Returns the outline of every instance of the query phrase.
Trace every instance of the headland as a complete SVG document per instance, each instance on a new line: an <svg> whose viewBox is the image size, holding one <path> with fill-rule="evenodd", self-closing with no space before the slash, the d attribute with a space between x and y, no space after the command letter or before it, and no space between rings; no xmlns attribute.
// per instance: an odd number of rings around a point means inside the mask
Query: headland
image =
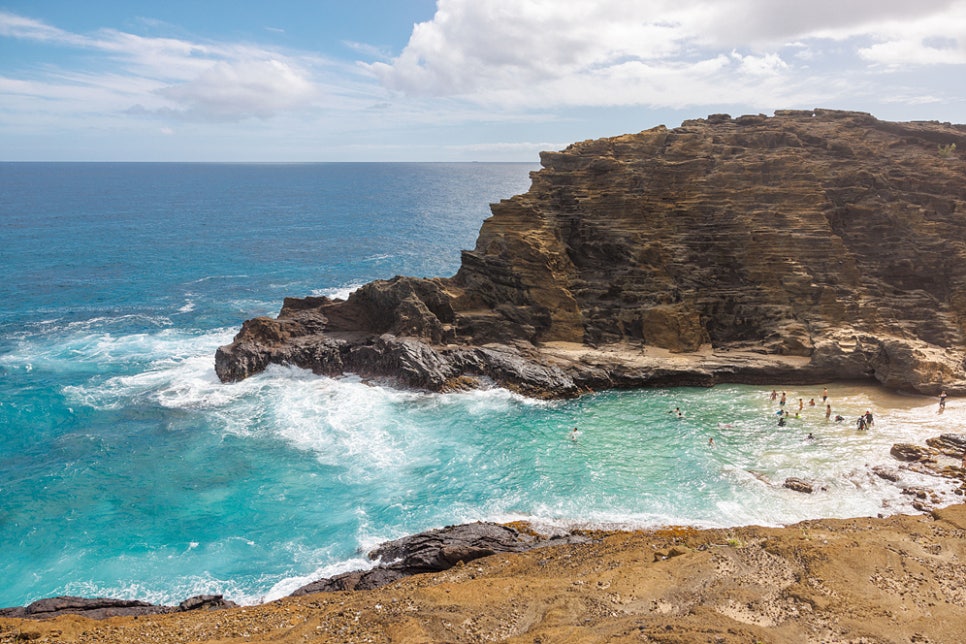
<svg viewBox="0 0 966 644"><path fill-rule="evenodd" d="M563 151L543 153L529 191L493 205L473 250L463 251L460 270L451 278L400 277L368 283L342 301L319 297L286 298L278 317L247 320L233 341L216 352L216 371L224 382L241 380L274 363L296 365L324 375L352 373L413 388L444 391L495 384L538 397L573 397L589 389L682 385L805 383L864 379L902 392L966 394L966 126L932 122L887 123L864 113L816 109L737 117L718 115L617 137L573 144Z"/></svg>

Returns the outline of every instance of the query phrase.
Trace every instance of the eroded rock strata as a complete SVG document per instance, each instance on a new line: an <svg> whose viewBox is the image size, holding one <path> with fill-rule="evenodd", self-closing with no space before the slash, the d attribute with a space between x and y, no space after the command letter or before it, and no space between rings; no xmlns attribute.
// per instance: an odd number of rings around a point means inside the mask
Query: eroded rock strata
<svg viewBox="0 0 966 644"><path fill-rule="evenodd" d="M818 110L777 112L773 117L719 115L617 137L574 144L562 151L543 153L529 192L493 205L473 250L463 251L460 270L451 278L422 279L403 277L369 283L345 299L287 298L278 317L249 319L231 344L217 350L216 371L223 382L244 379L274 363L295 365L326 375L353 373L435 391L475 386L490 381L537 396L570 396L588 388L743 382L812 382L851 379L875 380L892 389L931 393L966 394L966 126L929 122L887 123L864 113Z"/></svg>

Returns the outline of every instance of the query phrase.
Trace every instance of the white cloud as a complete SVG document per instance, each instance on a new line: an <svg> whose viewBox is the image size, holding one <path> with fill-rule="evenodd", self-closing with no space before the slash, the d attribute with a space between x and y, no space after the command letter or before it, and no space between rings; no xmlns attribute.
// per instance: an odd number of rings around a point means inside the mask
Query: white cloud
<svg viewBox="0 0 966 644"><path fill-rule="evenodd" d="M172 116L207 121L236 121L248 118L268 118L285 111L300 109L321 97L322 91L312 67L325 67L325 62L309 56L294 57L279 51L243 44L192 41L170 38L150 38L114 30L102 30L90 35L71 33L29 18L0 11L0 35L92 51L105 57L98 66L82 71L46 68L43 80L34 79L21 92L51 101L70 100L63 108L74 112L100 110L110 103L109 111ZM47 109L55 109L55 104L48 104Z"/></svg>
<svg viewBox="0 0 966 644"><path fill-rule="evenodd" d="M315 90L304 71L287 62L275 59L243 61L219 61L211 65L195 78L187 82L163 88L158 93L179 105L185 115L203 119L224 120L238 120L251 117L268 118L279 112L305 106L315 95Z"/></svg>
<svg viewBox="0 0 966 644"><path fill-rule="evenodd" d="M841 43L838 70L867 61L891 65L966 63L966 0L814 0L808 4L797 0L646 0L631 3L624 0L440 0L433 20L416 25L405 49L391 61L373 63L367 67L389 88L408 96L456 96L482 104L516 108L555 104L578 106L637 105L676 107L701 104L756 103L779 106L809 99L832 99L832 74L820 78L808 66L828 43Z"/></svg>

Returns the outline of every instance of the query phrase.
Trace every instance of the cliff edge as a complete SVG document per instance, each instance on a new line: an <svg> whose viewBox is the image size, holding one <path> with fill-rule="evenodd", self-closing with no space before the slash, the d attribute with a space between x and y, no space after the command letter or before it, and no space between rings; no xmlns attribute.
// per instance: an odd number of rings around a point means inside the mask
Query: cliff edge
<svg viewBox="0 0 966 644"><path fill-rule="evenodd" d="M247 320L231 344L217 350L215 369L222 382L241 380L274 363L296 365L326 375L352 373L437 392L494 383L540 397L572 396L586 389L684 384L810 382L852 379L875 380L892 389L929 393L966 394L966 126L933 122L886 122L864 113L816 110L737 117L718 115L613 138L576 143L562 151L543 153L529 192L493 205L473 250L463 251L460 269L454 277L428 279L401 277L368 283L344 300L287 297L278 317Z"/></svg>

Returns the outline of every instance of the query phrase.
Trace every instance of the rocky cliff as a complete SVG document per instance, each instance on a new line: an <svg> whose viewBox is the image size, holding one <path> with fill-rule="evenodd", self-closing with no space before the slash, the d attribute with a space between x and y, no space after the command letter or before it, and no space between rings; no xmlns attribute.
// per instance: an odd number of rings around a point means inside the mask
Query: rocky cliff
<svg viewBox="0 0 966 644"><path fill-rule="evenodd" d="M247 320L232 343L217 350L216 371L223 382L244 379L272 363L293 364L330 376L349 372L428 390L448 390L493 382L537 396L569 396L588 388L714 383L725 381L763 383L874 379L891 388L926 393L966 393L966 126L931 122L887 123L864 113L816 110L776 112L774 117L717 115L634 134L574 144L562 151L543 153L529 192L493 205L473 250L463 251L460 271L451 278L423 279L401 277L367 284L343 301L324 298L287 298L278 317Z"/></svg>

